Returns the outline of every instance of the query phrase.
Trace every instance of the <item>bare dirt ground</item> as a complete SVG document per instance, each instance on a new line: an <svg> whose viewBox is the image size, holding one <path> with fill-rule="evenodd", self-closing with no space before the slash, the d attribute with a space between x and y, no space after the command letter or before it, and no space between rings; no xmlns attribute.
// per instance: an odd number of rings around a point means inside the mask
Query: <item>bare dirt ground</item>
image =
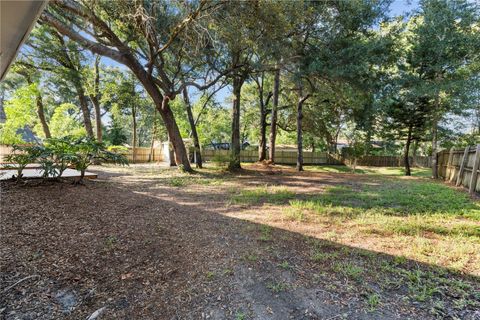
<svg viewBox="0 0 480 320"><path fill-rule="evenodd" d="M270 227L259 222L275 213L275 207L231 203L231 195L240 188L269 184L287 187L297 193L321 193L327 186L352 185L352 175L307 172L299 174L287 168L273 168L253 167L219 181L217 176L201 173L197 184L171 179L167 170L160 174L153 169L138 170L96 167L93 171L98 173L98 180L77 186L66 183L30 183L21 186L3 182L1 192L1 230L0 247L1 269L0 316L5 319L86 319L95 311L105 307L98 319L436 319L480 319L480 286L478 278L409 260L400 261L393 255L362 249L313 236L314 232L289 221L273 219ZM431 273L468 287L468 303L458 304L460 298L450 286L432 294L437 300L411 299L412 292L429 286L410 287L397 272L390 271L400 265L412 277ZM324 261L312 260L312 247L333 258ZM354 183L370 183L369 178L356 175ZM427 281L420 276L412 282Z"/></svg>

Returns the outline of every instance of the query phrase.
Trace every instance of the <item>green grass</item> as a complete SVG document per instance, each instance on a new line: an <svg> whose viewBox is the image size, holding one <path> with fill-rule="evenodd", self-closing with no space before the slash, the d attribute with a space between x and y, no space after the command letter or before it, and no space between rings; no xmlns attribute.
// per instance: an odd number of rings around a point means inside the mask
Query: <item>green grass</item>
<svg viewBox="0 0 480 320"><path fill-rule="evenodd" d="M376 175L395 176L404 176L405 172L403 167L379 167L365 166L361 166L356 168L355 173L358 174ZM304 167L306 171L320 172L329 173L353 173L353 169L351 167L343 165L308 165ZM431 176L431 168L412 168L412 176L425 177Z"/></svg>
<svg viewBox="0 0 480 320"><path fill-rule="evenodd" d="M442 214L465 217L480 220L480 206L470 200L466 193L459 192L443 184L427 181L422 181L382 179L381 181L375 181L353 187L347 186L328 187L324 193L307 200L294 200L290 202L291 207L312 210L319 214L327 214L351 217L372 209L378 214L395 215L421 215Z"/></svg>
<svg viewBox="0 0 480 320"><path fill-rule="evenodd" d="M231 201L234 203L259 204L260 203L272 203L276 204L287 203L288 200L295 198L295 193L291 191L284 187L278 187L265 185L265 186L252 189L244 189L239 192L235 194L231 197Z"/></svg>

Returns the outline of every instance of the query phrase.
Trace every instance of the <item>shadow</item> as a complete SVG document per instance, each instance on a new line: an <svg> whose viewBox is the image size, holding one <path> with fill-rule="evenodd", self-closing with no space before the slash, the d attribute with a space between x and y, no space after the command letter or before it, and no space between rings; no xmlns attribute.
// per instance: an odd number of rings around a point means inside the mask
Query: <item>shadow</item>
<svg viewBox="0 0 480 320"><path fill-rule="evenodd" d="M106 318L179 319L199 319L208 317L214 319L325 319L342 317L350 319L431 319L441 317L474 318L478 314L480 285L478 277L464 275L444 268L378 252L365 250L283 229L227 216L236 208L225 208L225 201L231 194L223 187L208 189L158 186L158 178L127 181L128 175L99 175L99 181L87 182L85 186L73 186L60 183L39 188L12 188L7 184L2 185L1 281L9 285L30 274L39 274L39 279L23 282L1 295L2 315L7 319L16 317L71 318L86 318L96 310L106 305Z"/></svg>

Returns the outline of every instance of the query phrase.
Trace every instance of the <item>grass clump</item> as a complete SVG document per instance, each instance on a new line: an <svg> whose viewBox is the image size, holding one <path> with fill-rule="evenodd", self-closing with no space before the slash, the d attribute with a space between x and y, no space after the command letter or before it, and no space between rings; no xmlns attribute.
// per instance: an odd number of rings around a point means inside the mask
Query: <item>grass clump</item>
<svg viewBox="0 0 480 320"><path fill-rule="evenodd" d="M255 204L266 203L279 204L284 203L290 199L292 199L295 197L295 193L283 187L270 187L266 184L265 186L253 189L245 189L240 191L240 193L234 194L231 199L233 203L240 203Z"/></svg>

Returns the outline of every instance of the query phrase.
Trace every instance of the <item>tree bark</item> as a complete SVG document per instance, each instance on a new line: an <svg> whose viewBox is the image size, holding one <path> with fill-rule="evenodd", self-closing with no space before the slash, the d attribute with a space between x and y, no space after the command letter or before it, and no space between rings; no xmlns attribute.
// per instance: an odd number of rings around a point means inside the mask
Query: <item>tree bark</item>
<svg viewBox="0 0 480 320"><path fill-rule="evenodd" d="M197 169L198 168L202 168L203 163L202 162L201 149L197 130L192 110L192 107L189 99L188 92L186 86L183 89L183 98L186 106L187 116L189 123L191 131L191 135L193 140L194 148L194 157Z"/></svg>
<svg viewBox="0 0 480 320"><path fill-rule="evenodd" d="M94 134L91 122L91 114L88 105L88 101L83 88L81 84L79 83L75 83L77 94L79 101L81 110L83 117L84 122L84 126L88 136L90 137L94 137Z"/></svg>
<svg viewBox="0 0 480 320"><path fill-rule="evenodd" d="M431 162L432 174L432 178L436 179L438 178L437 157L437 146L438 124L438 120L435 114L434 116L432 128L432 155Z"/></svg>
<svg viewBox="0 0 480 320"><path fill-rule="evenodd" d="M91 100L94 107L95 116L96 136L98 142L102 142L103 138L102 131L102 124L101 117L100 100L99 83L100 85L99 68L100 56L97 56L95 62L95 70L94 89L94 93L90 96L90 100Z"/></svg>
<svg viewBox="0 0 480 320"><path fill-rule="evenodd" d="M240 152L241 148L240 143L240 109L241 89L245 79L241 76L235 76L233 82L233 94L234 96L232 104L232 120L231 151L231 157L229 165L229 170L235 170L241 168L240 161Z"/></svg>
<svg viewBox="0 0 480 320"><path fill-rule="evenodd" d="M137 130L136 111L136 107L134 103L132 106L132 153L133 163L137 162L136 161L136 156L137 138Z"/></svg>
<svg viewBox="0 0 480 320"><path fill-rule="evenodd" d="M405 171L405 175L407 176L411 176L411 170L409 160L409 156L410 146L412 138L412 126L410 125L408 129L407 142L406 140L404 159Z"/></svg>
<svg viewBox="0 0 480 320"><path fill-rule="evenodd" d="M264 98L264 74L262 71L261 81L259 82L257 81L259 97L260 115L260 135L258 153L258 161L260 162L266 160L267 156L267 140L266 136L267 122L267 111L268 103L273 93L269 93L265 101Z"/></svg>
<svg viewBox="0 0 480 320"><path fill-rule="evenodd" d="M178 127L176 122L172 111L169 106L170 97L166 96L163 99L161 108L160 109L160 114L167 130L169 140L173 147L175 156L175 162L178 166L182 166L182 169L188 172L192 172L193 171L190 165L187 152Z"/></svg>
<svg viewBox="0 0 480 320"><path fill-rule="evenodd" d="M273 98L272 109L271 114L269 143L269 162L273 164L275 161L275 148L277 128L277 120L278 106L279 98L280 76L280 70L278 67L275 73L274 77Z"/></svg>
<svg viewBox="0 0 480 320"><path fill-rule="evenodd" d="M296 170L299 171L303 171L303 133L302 129L303 113L303 104L309 97L308 93L307 95L302 97L302 92L300 89L300 97L297 106L297 116L296 120L297 130L297 159Z"/></svg>
<svg viewBox="0 0 480 320"><path fill-rule="evenodd" d="M156 116L157 109L154 110L153 121L153 127L151 139L150 151L149 155L148 162L154 161L153 150L154 152L154 144L157 131Z"/></svg>
<svg viewBox="0 0 480 320"><path fill-rule="evenodd" d="M41 123L44 134L47 139L51 138L51 134L49 128L49 127L45 118L44 107L41 94L38 91L36 99L37 111L37 113L38 117Z"/></svg>

